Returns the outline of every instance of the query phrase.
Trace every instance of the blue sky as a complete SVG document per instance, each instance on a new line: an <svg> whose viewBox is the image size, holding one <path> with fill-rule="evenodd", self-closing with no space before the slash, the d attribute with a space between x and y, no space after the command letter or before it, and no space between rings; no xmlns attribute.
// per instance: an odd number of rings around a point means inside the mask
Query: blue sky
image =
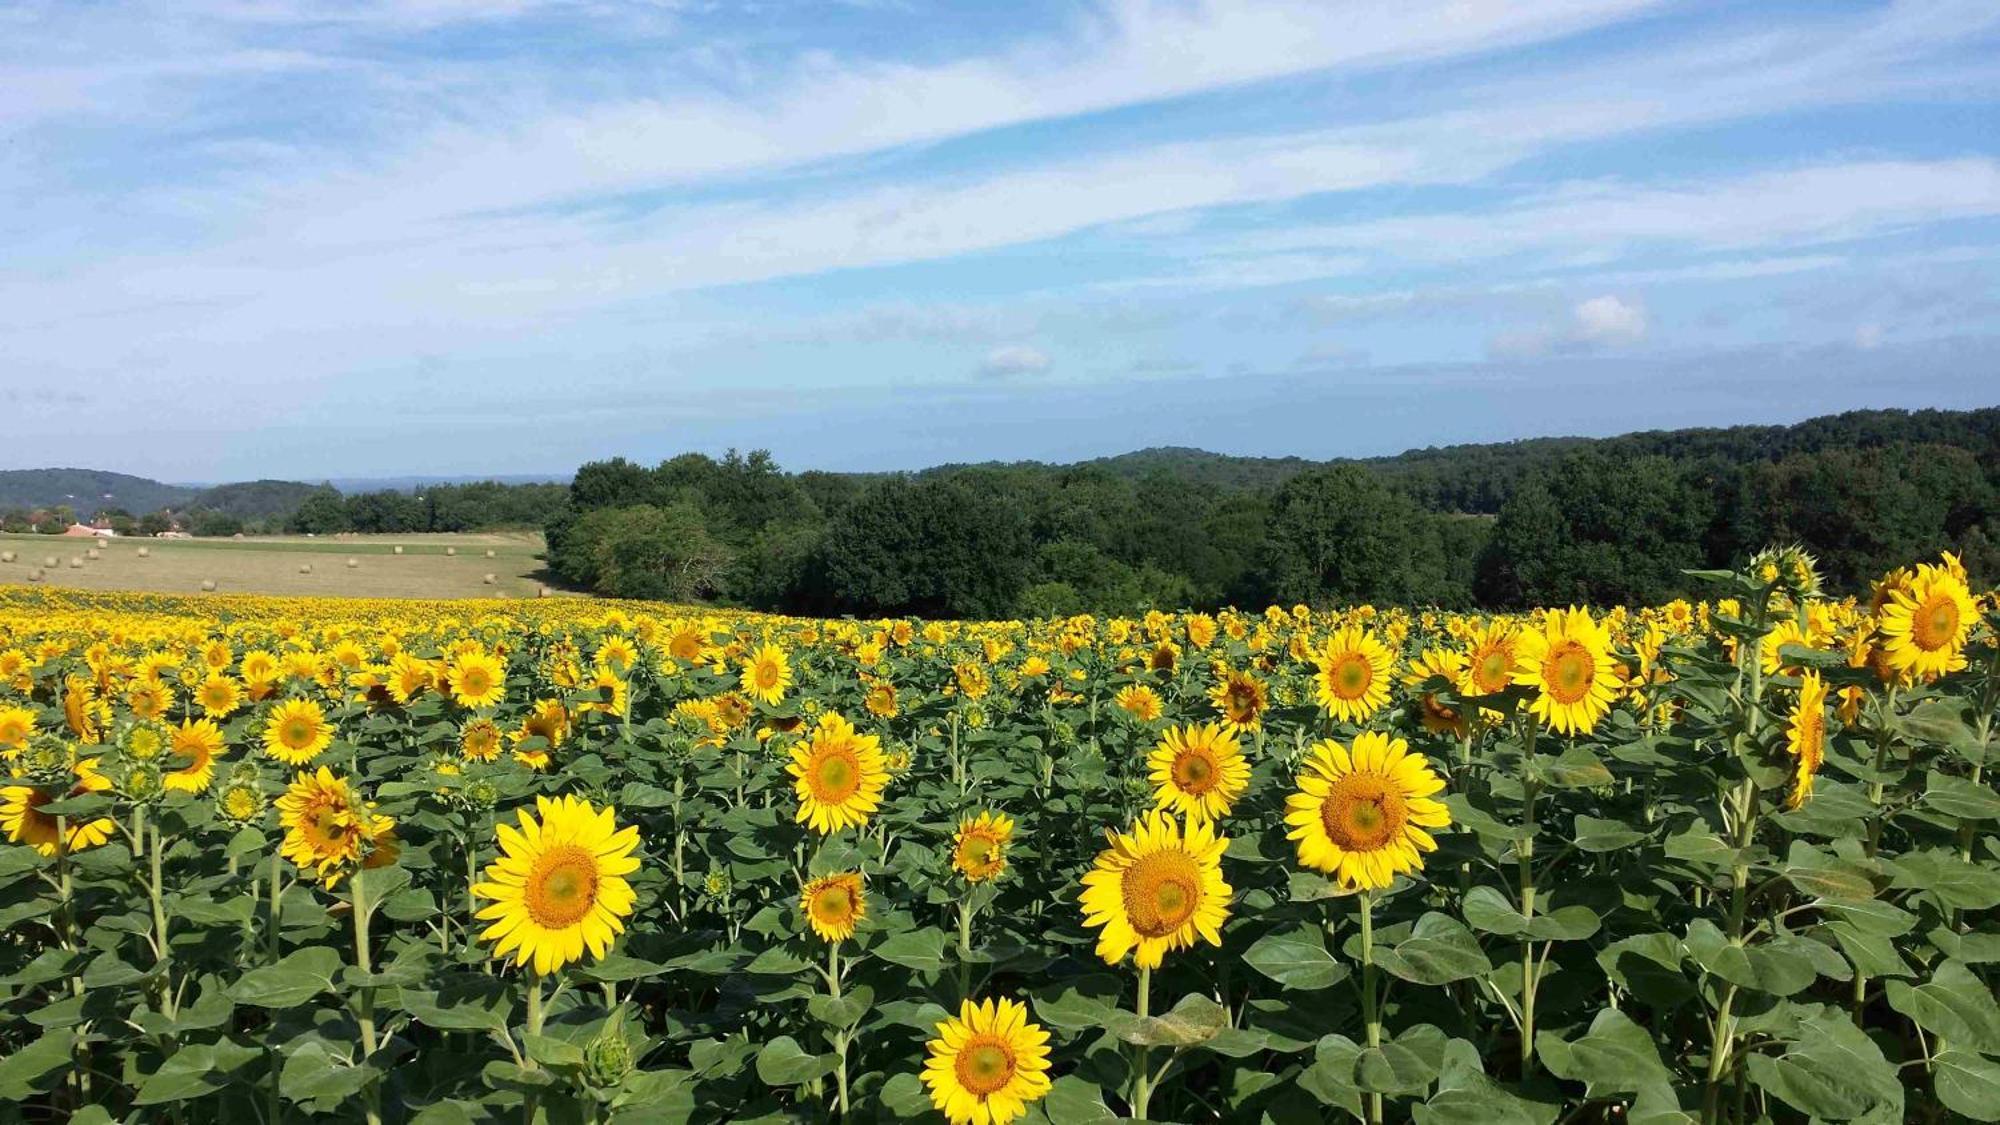
<svg viewBox="0 0 2000 1125"><path fill-rule="evenodd" d="M1545 434L1781 421L1861 407L2000 404L2000 4L1974 2L1697 4L1644 0L917 2L610 3L582 0L0 2L0 410L9 418L6 468L77 463L173 479L558 472L595 457L766 446L791 468L879 469L986 458L1074 459L1169 442L1241 453L1327 457Z"/></svg>

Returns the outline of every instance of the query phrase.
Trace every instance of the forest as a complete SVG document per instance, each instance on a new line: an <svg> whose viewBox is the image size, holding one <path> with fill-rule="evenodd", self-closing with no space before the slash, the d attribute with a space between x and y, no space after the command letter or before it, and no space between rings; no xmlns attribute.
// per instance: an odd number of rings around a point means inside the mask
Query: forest
<svg viewBox="0 0 2000 1125"><path fill-rule="evenodd" d="M1327 462L1230 457L1193 450L1154 450L1066 466L1026 463L944 466L912 474L787 473L766 453L684 454L651 467L620 458L582 465L546 527L551 572L574 586L613 596L705 601L794 613L995 618L1237 605L1378 603L1458 608L1661 602L1691 591L1685 570L1731 566L1767 544L1796 542L1814 553L1832 588L1853 593L1900 561L1953 550L1981 577L2000 570L2000 408L1971 411L1861 411L1790 425L1656 431L1603 439L1558 438L1416 450L1392 457Z"/></svg>

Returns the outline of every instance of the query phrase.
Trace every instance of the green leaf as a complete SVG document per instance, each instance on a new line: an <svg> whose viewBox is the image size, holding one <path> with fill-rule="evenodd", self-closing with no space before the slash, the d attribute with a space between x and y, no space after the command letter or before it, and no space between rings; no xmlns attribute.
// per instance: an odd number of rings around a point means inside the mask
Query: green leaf
<svg viewBox="0 0 2000 1125"><path fill-rule="evenodd" d="M1544 763L1542 767L1546 779L1551 786L1558 788L1596 788L1611 785L1615 779L1609 770L1589 748L1580 744L1573 744L1551 762Z"/></svg>
<svg viewBox="0 0 2000 1125"><path fill-rule="evenodd" d="M1121 1020L1115 1032L1122 1041L1139 1045L1183 1048L1195 1046L1211 1040L1228 1025L1228 1013L1209 997L1198 993L1185 996L1163 1015Z"/></svg>
<svg viewBox="0 0 2000 1125"><path fill-rule="evenodd" d="M295 951L274 964L253 969L243 975L230 989L231 998L238 1003L267 1008L294 1008L332 987L343 966L341 955L329 946L309 946Z"/></svg>
<svg viewBox="0 0 2000 1125"><path fill-rule="evenodd" d="M1530 1100L1486 1076L1477 1048L1467 1041L1455 1039L1447 1044L1437 1092L1426 1102L1410 1108L1415 1125L1549 1125L1556 1120L1559 1106Z"/></svg>
<svg viewBox="0 0 2000 1125"><path fill-rule="evenodd" d="M816 994L807 1000L808 1013L817 1021L838 1030L855 1027L873 1006L874 989L866 984L854 986L837 999L823 994Z"/></svg>
<svg viewBox="0 0 2000 1125"><path fill-rule="evenodd" d="M1954 853L1943 849L1934 849L1929 851L1908 853L1889 862L1894 875L1892 887L1927 892L1934 895L1947 906L1970 910L1985 910L2000 904L2000 872L1964 860Z"/></svg>
<svg viewBox="0 0 2000 1125"><path fill-rule="evenodd" d="M315 1040L306 1043L287 1058L280 1072L279 1089L285 1098L324 1110L336 1109L341 1102L357 1093L372 1080L379 1078L381 1072L371 1065L351 1065L339 1059L326 1043Z"/></svg>
<svg viewBox="0 0 2000 1125"><path fill-rule="evenodd" d="M612 952L599 961L581 966L580 971L587 978L601 982L620 982L658 976L668 971L664 964Z"/></svg>
<svg viewBox="0 0 2000 1125"><path fill-rule="evenodd" d="M1690 925L1683 944L1692 958L1705 969L1717 977L1746 989L1782 996L1792 995L1811 984L1816 974L1813 963L1805 958L1805 952L1781 938L1762 944L1744 945L1733 943L1710 920L1698 919Z"/></svg>
<svg viewBox="0 0 2000 1125"><path fill-rule="evenodd" d="M808 1055L791 1036L781 1036L764 1045L757 1055L755 1066L758 1077L767 1085L778 1087L798 1086L832 1072L839 1063L834 1055Z"/></svg>
<svg viewBox="0 0 2000 1125"><path fill-rule="evenodd" d="M1055 1079L1047 1096L1038 1106L1051 1125L1111 1125L1118 1120L1118 1116L1104 1105L1101 1088L1074 1074Z"/></svg>
<svg viewBox="0 0 2000 1125"><path fill-rule="evenodd" d="M1441 1071L1446 1041L1443 1033L1432 1025L1418 1025L1379 1047L1364 1048L1356 1062L1355 1084L1364 1091L1389 1095L1415 1093L1426 1089Z"/></svg>
<svg viewBox="0 0 2000 1125"><path fill-rule="evenodd" d="M1903 1120L1903 1089L1895 1068L1883 1056L1879 1047L1842 1012L1824 1006L1800 1025L1797 1039L1779 1058L1755 1052L1745 1060L1751 1081L1800 1112L1827 1120L1847 1120L1865 1116L1878 1120Z"/></svg>
<svg viewBox="0 0 2000 1125"><path fill-rule="evenodd" d="M1442 913L1428 912L1419 919L1408 938L1389 949L1377 949L1374 955L1379 966L1394 976L1417 984L1438 985L1491 972L1492 965L1476 938L1464 924Z"/></svg>
<svg viewBox="0 0 2000 1125"><path fill-rule="evenodd" d="M75 1036L66 1027L45 1032L32 1042L0 1059L0 1098L17 1102L28 1100L38 1087L42 1078L69 1063Z"/></svg>
<svg viewBox="0 0 2000 1125"><path fill-rule="evenodd" d="M1657 1084L1671 1084L1672 1074L1662 1061L1651 1035L1619 1010L1609 1009L1599 1012L1588 1029L1572 1043L1547 1030L1536 1035L1537 1052L1544 1066L1557 1077L1586 1083L1589 1096L1594 1098L1633 1092Z"/></svg>
<svg viewBox="0 0 2000 1125"><path fill-rule="evenodd" d="M1915 987L1903 981L1889 981L1885 987L1889 1006L1953 1045L1991 1054L2000 1054L2000 1006L1995 1003L1992 988L1979 979L1968 967L1954 960L1941 962L1929 980Z"/></svg>
<svg viewBox="0 0 2000 1125"><path fill-rule="evenodd" d="M1572 842L1579 850L1595 853L1613 852L1628 848L1647 839L1647 835L1630 827L1621 821L1601 819L1580 814L1574 818Z"/></svg>
<svg viewBox="0 0 2000 1125"><path fill-rule="evenodd" d="M1350 971L1347 965L1335 959L1327 950L1320 927L1301 924L1265 935L1244 952L1243 960L1258 972L1288 987L1306 991L1314 991L1330 987L1346 978Z"/></svg>
<svg viewBox="0 0 2000 1125"><path fill-rule="evenodd" d="M134 1105L150 1105L204 1096L225 1088L244 1065L263 1056L262 1050L225 1041L215 1044L194 1044L182 1048L162 1063L156 1071L142 1082L134 1099Z"/></svg>
<svg viewBox="0 0 2000 1125"><path fill-rule="evenodd" d="M1356 1071L1363 1048L1344 1036L1328 1035L1319 1040L1315 1048L1315 1059L1299 1074L1298 1085L1327 1106L1342 1110L1351 1116L1359 1118L1362 1112L1362 1095L1356 1083Z"/></svg>
<svg viewBox="0 0 2000 1125"><path fill-rule="evenodd" d="M1038 1022L1060 1030L1071 1031L1100 1027L1109 1023L1117 1012L1122 999L1124 983L1123 979L1107 974L1092 974L1046 985L1033 991L1033 1007Z"/></svg>
<svg viewBox="0 0 2000 1125"><path fill-rule="evenodd" d="M941 972L945 965L944 959L945 935L937 926L895 933L872 951L875 957L922 972Z"/></svg>
<svg viewBox="0 0 2000 1125"><path fill-rule="evenodd" d="M1687 954L1680 940L1668 933L1652 933L1629 937L1609 944L1595 958L1609 978L1649 1006L1660 1009L1670 1009L1693 998L1696 991L1681 967Z"/></svg>
<svg viewBox="0 0 2000 1125"><path fill-rule="evenodd" d="M1967 1051L1950 1049L1933 1058L1934 1088L1939 1101L1948 1109L1977 1121L1988 1122L2000 1121L2000 1064Z"/></svg>
<svg viewBox="0 0 2000 1125"><path fill-rule="evenodd" d="M1925 805L1943 814L1964 821L1974 821L2000 819L2000 795L1990 785L1933 771L1928 775L1927 786L1922 799Z"/></svg>

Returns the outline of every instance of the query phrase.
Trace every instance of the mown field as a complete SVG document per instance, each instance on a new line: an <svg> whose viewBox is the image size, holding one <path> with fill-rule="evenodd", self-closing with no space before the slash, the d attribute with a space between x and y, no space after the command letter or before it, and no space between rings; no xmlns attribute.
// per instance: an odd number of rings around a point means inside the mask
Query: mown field
<svg viewBox="0 0 2000 1125"><path fill-rule="evenodd" d="M1987 771L2000 692L1996 604L1947 556L1884 576L1870 599L1823 599L1807 557L1777 550L1739 574L1706 573L1707 601L1483 617L1382 607L966 623L806 620L588 600L416 602L123 594L0 588L0 832L0 1120L159 1121L1116 1121L1719 1122L2000 1120L2000 798Z"/></svg>
<svg viewBox="0 0 2000 1125"><path fill-rule="evenodd" d="M450 599L536 596L542 587L541 536L534 533L469 533L386 536L275 536L238 539L163 539L124 537L100 541L33 535L0 534L0 583L25 583L105 591L197 593L213 582L214 592L296 596Z"/></svg>

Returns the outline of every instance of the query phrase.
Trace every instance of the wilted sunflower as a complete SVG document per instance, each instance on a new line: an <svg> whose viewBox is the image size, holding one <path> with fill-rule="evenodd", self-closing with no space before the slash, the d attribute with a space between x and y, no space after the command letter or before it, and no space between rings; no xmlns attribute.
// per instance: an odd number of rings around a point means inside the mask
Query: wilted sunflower
<svg viewBox="0 0 2000 1125"><path fill-rule="evenodd" d="M263 742L268 755L293 767L305 765L328 747L332 739L332 728L319 705L309 699L291 699L278 704L271 712L263 732Z"/></svg>
<svg viewBox="0 0 2000 1125"><path fill-rule="evenodd" d="M480 933L480 940L494 942L493 958L532 966L535 973L546 975L589 954L601 960L632 911L636 896L624 877L638 870L641 862L631 854L639 843L637 827L618 828L613 806L597 809L586 801L568 796L536 799L538 817L518 809L519 828L501 822L496 827L501 853L485 872L486 881L471 888L476 896L492 900L475 917L493 923Z"/></svg>
<svg viewBox="0 0 2000 1125"><path fill-rule="evenodd" d="M786 653L776 645L765 644L743 663L739 683L744 692L768 705L776 705L782 700L792 681L790 663Z"/></svg>
<svg viewBox="0 0 2000 1125"><path fill-rule="evenodd" d="M1092 869L1083 875L1082 909L1086 926L1101 929L1095 951L1107 964L1118 965L1130 952L1141 969L1157 968L1167 952L1189 947L1199 938L1219 947L1232 889L1222 878L1219 859L1229 843L1205 823L1190 824L1185 831L1169 814L1156 811L1145 815L1128 834L1106 832L1109 848L1098 855Z"/></svg>
<svg viewBox="0 0 2000 1125"><path fill-rule="evenodd" d="M818 722L810 739L793 746L786 772L795 778L794 788L800 803L795 819L822 834L865 824L877 808L889 776L879 737L860 733L838 713L828 712Z"/></svg>
<svg viewBox="0 0 2000 1125"><path fill-rule="evenodd" d="M393 860L398 851L393 832L394 819L375 812L373 804L360 799L349 782L322 765L316 772L299 774L276 803L285 833L279 852L302 870L314 873L329 890L358 865L381 866Z"/></svg>
<svg viewBox="0 0 2000 1125"><path fill-rule="evenodd" d="M1230 729L1238 733L1255 730L1261 725L1261 717L1269 704L1269 694L1265 684L1247 670L1223 669L1207 696L1220 714L1223 722Z"/></svg>
<svg viewBox="0 0 2000 1125"><path fill-rule="evenodd" d="M978 883L992 879L1004 871L1007 865L1005 851L1012 838L1015 826L1014 821L1007 815L982 811L976 818L970 817L963 820L955 832L952 865L969 883Z"/></svg>
<svg viewBox="0 0 2000 1125"><path fill-rule="evenodd" d="M0 828L11 842L29 845L46 858L63 851L73 853L101 845L111 838L118 825L108 817L97 817L79 823L73 819L59 823L58 816L42 811L44 806L54 801L112 789L112 782L97 771L99 758L79 760L74 767L74 783L67 788L29 785L10 785L0 789Z"/></svg>
<svg viewBox="0 0 2000 1125"><path fill-rule="evenodd" d="M1158 719L1163 712L1163 703L1158 694L1149 685L1133 684L1121 689L1115 697L1115 704L1127 713L1142 722L1150 722Z"/></svg>
<svg viewBox="0 0 2000 1125"><path fill-rule="evenodd" d="M164 784L169 790L193 793L205 792L212 783L215 761L225 749L225 740L221 731L212 720L204 718L199 720L187 719L171 732L169 749L176 761L175 767L165 775Z"/></svg>
<svg viewBox="0 0 2000 1125"><path fill-rule="evenodd" d="M1333 634L1313 659L1316 666L1316 697L1320 707L1336 719L1359 724L1387 704L1394 661L1389 649L1371 633L1358 626L1350 626Z"/></svg>
<svg viewBox="0 0 2000 1125"><path fill-rule="evenodd" d="M1787 751L1796 759L1794 771L1794 786L1786 805L1792 809L1800 808L1811 795L1814 779L1824 760L1826 729L1825 707L1827 688L1817 671L1802 674L1798 700L1787 727Z"/></svg>
<svg viewBox="0 0 2000 1125"><path fill-rule="evenodd" d="M1616 663L1610 656L1610 642L1601 626L1594 622L1586 609L1549 610L1540 628L1524 630L1519 639L1521 662L1514 676L1515 682L1540 689L1528 708L1556 731L1567 734L1588 734L1608 712L1621 680Z"/></svg>
<svg viewBox="0 0 2000 1125"><path fill-rule="evenodd" d="M460 654L449 665L446 676L447 689L458 704L469 709L480 709L494 706L501 702L505 694L505 666L499 659L483 651L474 650Z"/></svg>
<svg viewBox="0 0 2000 1125"><path fill-rule="evenodd" d="M1047 1032L1028 1020L1024 1004L1008 999L990 999L977 1003L965 998L957 1015L937 1023L938 1038L927 1042L928 1056L921 1079L930 1091L932 1103L954 1125L1006 1125L1024 1114L1028 1105L1046 1096L1050 1089Z"/></svg>
<svg viewBox="0 0 2000 1125"><path fill-rule="evenodd" d="M1175 812L1192 823L1217 821L1226 814L1248 786L1249 770L1236 736L1221 724L1189 725L1170 729L1148 757L1149 777L1155 787L1156 807Z"/></svg>
<svg viewBox="0 0 2000 1125"><path fill-rule="evenodd" d="M867 915L867 904L861 873L845 872L819 877L807 882L801 892L801 908L813 933L829 943L845 940L853 935L857 926Z"/></svg>
<svg viewBox="0 0 2000 1125"><path fill-rule="evenodd" d="M1890 666L1906 676L1935 677L1966 667L1962 646L1979 615L1962 577L1946 567L1926 563L1906 582L1892 586L1876 620L1884 655Z"/></svg>
<svg viewBox="0 0 2000 1125"><path fill-rule="evenodd" d="M1371 730L1356 736L1351 751L1330 739L1315 743L1296 782L1297 792L1287 799L1288 839L1295 840L1300 864L1334 876L1348 888L1377 889L1389 887L1395 875L1421 870L1423 852L1435 850L1437 844L1425 829L1449 826L1450 816L1444 804L1431 798L1445 787L1422 756L1409 753L1405 742Z"/></svg>

